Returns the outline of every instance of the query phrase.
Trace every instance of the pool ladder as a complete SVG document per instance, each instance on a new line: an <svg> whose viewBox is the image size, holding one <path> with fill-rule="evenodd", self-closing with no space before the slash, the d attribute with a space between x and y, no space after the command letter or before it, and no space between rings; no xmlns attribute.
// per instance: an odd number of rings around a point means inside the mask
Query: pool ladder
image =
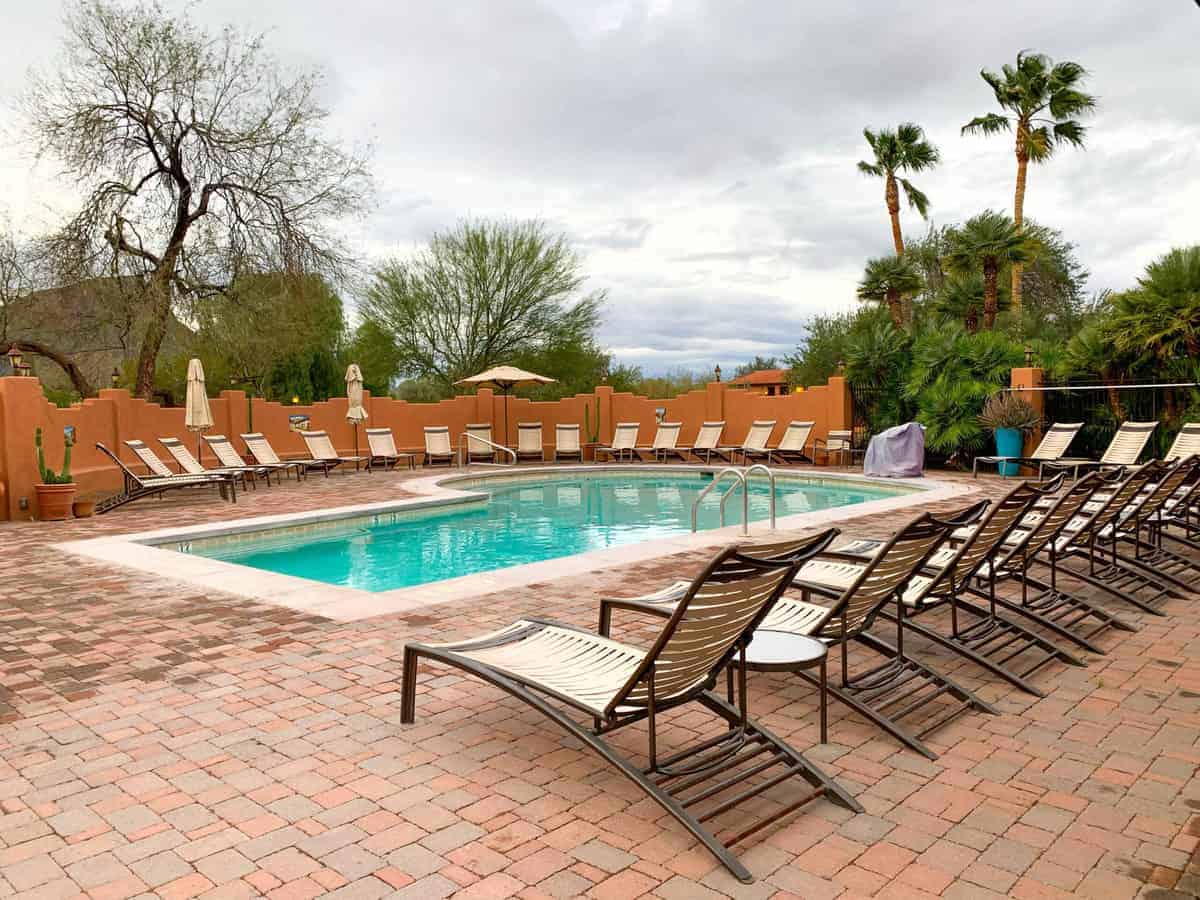
<svg viewBox="0 0 1200 900"><path fill-rule="evenodd" d="M695 533L698 529L698 510L701 503L727 476L732 475L735 482L722 494L720 504L720 522L722 528L726 526L726 509L729 498L740 486L742 490L742 536L749 536L749 478L759 471L769 479L769 519L771 532L776 529L776 476L765 464L757 463L747 468L729 467L721 469L713 479L699 494L693 504L691 512L691 530Z"/></svg>
<svg viewBox="0 0 1200 900"><path fill-rule="evenodd" d="M469 465L504 467L517 465L518 459L516 452L508 447L477 435L469 435L464 432L460 439L457 457L457 466L462 467ZM512 462L480 462L470 463L471 443L481 444L491 447L493 451L505 453Z"/></svg>

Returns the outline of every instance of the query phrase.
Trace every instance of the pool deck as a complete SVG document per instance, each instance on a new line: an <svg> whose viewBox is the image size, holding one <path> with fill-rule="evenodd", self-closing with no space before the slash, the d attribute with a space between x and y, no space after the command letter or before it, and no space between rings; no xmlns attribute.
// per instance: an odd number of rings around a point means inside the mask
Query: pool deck
<svg viewBox="0 0 1200 900"><path fill-rule="evenodd" d="M1142 630L1101 636L1107 656L1085 654L1087 669L1052 665L1035 676L1046 697L1025 695L919 639L910 640L912 652L995 703L1001 715L968 714L931 736L936 762L904 750L832 701L829 745L817 746L815 695L794 676L757 674L750 681L752 713L841 781L868 811L856 817L822 800L738 848L757 882L740 885L629 783L514 699L452 671L422 667L416 725L400 726L398 681L403 644L477 633L532 613L594 627L597 596L637 592L694 572L711 550L698 547L617 570L591 571L407 611L346 622L64 553L55 543L406 497L414 474L335 475L246 493L231 507L206 493L138 503L96 520L0 526L0 897L442 897L720 897L1174 898L1200 895L1200 607L1173 599L1160 619L1121 609ZM1009 486L996 478L951 478L964 492L926 505L944 511ZM849 536L884 536L907 515L892 510L838 522ZM681 741L704 732L705 717L687 709L671 714L662 741ZM643 644L651 632L645 624L618 617L615 637ZM637 749L645 734L635 726L621 742Z"/></svg>

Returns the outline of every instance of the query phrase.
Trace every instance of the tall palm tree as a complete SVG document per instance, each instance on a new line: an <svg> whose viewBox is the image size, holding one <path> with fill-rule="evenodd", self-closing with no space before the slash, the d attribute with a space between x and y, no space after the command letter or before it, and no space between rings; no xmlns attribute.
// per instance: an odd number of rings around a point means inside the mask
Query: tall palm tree
<svg viewBox="0 0 1200 900"><path fill-rule="evenodd" d="M876 133L864 128L863 133L874 154L874 162L860 161L857 168L862 172L885 180L885 201L891 222L892 232L896 254L903 255L905 249L899 220L899 191L901 187L910 207L916 209L923 219L927 217L929 202L928 197L905 178L897 175L901 172L919 172L933 168L939 161L939 153L936 147L926 139L923 129L914 123L901 123L895 131L883 129Z"/></svg>
<svg viewBox="0 0 1200 900"><path fill-rule="evenodd" d="M897 330L904 328L906 318L903 303L903 296L921 290L923 282L916 268L901 256L889 256L869 260L865 268L863 277L857 288L857 295L860 299L884 302L888 307L893 324Z"/></svg>
<svg viewBox="0 0 1200 900"><path fill-rule="evenodd" d="M979 332L980 316L985 306L985 282L981 271L972 271L969 275L947 278L939 290L933 295L932 310L941 317L961 322L968 335ZM1008 288L998 284L997 310L1002 311L1008 307Z"/></svg>
<svg viewBox="0 0 1200 900"><path fill-rule="evenodd" d="M1022 232L1024 223L1024 204L1028 164L1046 162L1062 143L1083 148L1086 130L1077 118L1094 110L1096 98L1078 89L1088 73L1078 64L1071 61L1056 63L1044 55L1021 50L1014 66L1004 64L1000 75L985 69L979 74L990 87L1004 113L991 113L974 118L962 128L962 134L981 133L987 135L1015 131L1015 151L1017 167L1013 217L1017 230ZM1022 266L1018 263L1012 269L1012 300L1014 307L1020 308Z"/></svg>
<svg viewBox="0 0 1200 900"><path fill-rule="evenodd" d="M1012 218L1002 213L988 210L968 220L961 226L950 230L947 236L949 249L944 260L947 269L956 276L967 277L981 271L983 278L984 327L987 331L993 328L998 310L999 272L1004 265L1016 266L1029 260L1032 256L1029 240L1018 231Z"/></svg>

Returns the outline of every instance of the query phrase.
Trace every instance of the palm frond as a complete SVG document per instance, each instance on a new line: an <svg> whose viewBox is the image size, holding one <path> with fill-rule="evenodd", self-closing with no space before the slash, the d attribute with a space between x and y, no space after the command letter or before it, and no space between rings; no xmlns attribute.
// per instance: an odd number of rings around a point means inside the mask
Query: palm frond
<svg viewBox="0 0 1200 900"><path fill-rule="evenodd" d="M1068 120L1054 124L1053 131L1054 143L1066 143L1081 149L1085 145L1086 128L1076 120Z"/></svg>
<svg viewBox="0 0 1200 900"><path fill-rule="evenodd" d="M962 127L961 134L968 134L980 133L988 135L1011 131L1012 124L1008 118L994 113L990 113L975 118Z"/></svg>
<svg viewBox="0 0 1200 900"><path fill-rule="evenodd" d="M885 171L878 164L868 163L864 161L859 161L856 166L860 172L877 177L883 177Z"/></svg>
<svg viewBox="0 0 1200 900"><path fill-rule="evenodd" d="M910 207L916 209L923 218L928 218L929 201L927 196L906 179L900 177L899 182L903 189L908 203Z"/></svg>

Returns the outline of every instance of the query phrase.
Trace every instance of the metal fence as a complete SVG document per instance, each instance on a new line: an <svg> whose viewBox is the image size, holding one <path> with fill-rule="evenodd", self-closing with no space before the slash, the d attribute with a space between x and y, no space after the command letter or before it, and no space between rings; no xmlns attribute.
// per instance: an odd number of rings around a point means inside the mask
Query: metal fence
<svg viewBox="0 0 1200 900"><path fill-rule="evenodd" d="M1148 447L1148 452L1160 458L1165 452L1186 419L1200 420L1200 385L1188 383L1134 382L1119 384L1093 380L1071 380L1058 382L1048 382L1040 389L1044 394L1044 415L1047 422L1083 422L1084 426L1069 450L1069 455L1095 458L1102 455L1122 421L1155 421L1160 423Z"/></svg>

